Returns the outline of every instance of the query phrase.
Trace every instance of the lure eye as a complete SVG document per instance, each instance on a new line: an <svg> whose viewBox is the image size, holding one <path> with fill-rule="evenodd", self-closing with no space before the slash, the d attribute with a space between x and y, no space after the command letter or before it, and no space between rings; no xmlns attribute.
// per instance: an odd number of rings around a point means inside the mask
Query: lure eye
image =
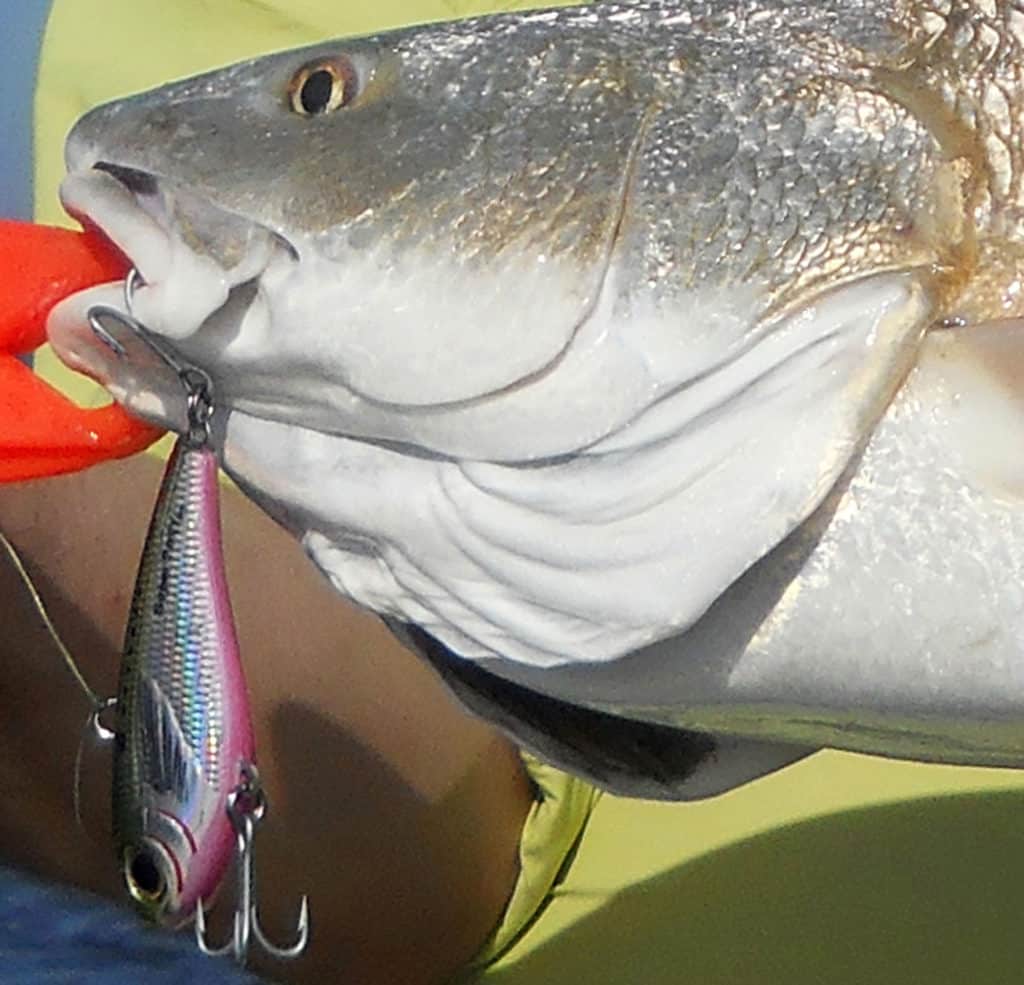
<svg viewBox="0 0 1024 985"><path fill-rule="evenodd" d="M320 59L305 65L292 77L288 90L291 107L296 113L307 117L326 114L349 104L357 94L357 73L348 57L340 56L335 58Z"/></svg>
<svg viewBox="0 0 1024 985"><path fill-rule="evenodd" d="M149 848L141 848L126 854L124 871L125 881L130 894L138 902L151 905L161 902L168 894L168 883L161 860Z"/></svg>

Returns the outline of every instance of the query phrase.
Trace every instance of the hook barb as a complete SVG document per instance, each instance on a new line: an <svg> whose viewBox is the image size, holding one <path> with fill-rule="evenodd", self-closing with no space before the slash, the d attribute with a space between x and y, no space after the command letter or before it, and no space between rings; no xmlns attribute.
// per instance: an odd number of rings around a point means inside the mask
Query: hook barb
<svg viewBox="0 0 1024 985"><path fill-rule="evenodd" d="M223 946L217 947L210 945L207 939L207 932L203 900L197 902L194 925L196 942L200 951L207 956L216 957L227 955L235 950L235 943L234 938ZM239 963L244 964L245 957L243 954ZM236 960L240 957L235 954Z"/></svg>
<svg viewBox="0 0 1024 985"><path fill-rule="evenodd" d="M231 955L240 968L245 966L252 938L269 956L283 960L295 959L305 951L309 937L309 916L308 897L302 896L295 941L287 946L276 945L269 940L259 923L253 867L253 847L256 824L263 818L266 808L266 799L254 764L243 764L241 781L228 796L226 809L236 835L236 854L237 892L231 940L217 947L209 942L202 899L196 904L195 931L197 945L202 953L212 956Z"/></svg>
<svg viewBox="0 0 1024 985"><path fill-rule="evenodd" d="M285 960L294 959L303 953L308 943L309 931L309 916L308 897L304 895L301 901L296 930L296 940L289 946L279 946L270 942L261 928L255 904L253 904L251 912L251 927L253 935L257 940L264 951L274 958Z"/></svg>

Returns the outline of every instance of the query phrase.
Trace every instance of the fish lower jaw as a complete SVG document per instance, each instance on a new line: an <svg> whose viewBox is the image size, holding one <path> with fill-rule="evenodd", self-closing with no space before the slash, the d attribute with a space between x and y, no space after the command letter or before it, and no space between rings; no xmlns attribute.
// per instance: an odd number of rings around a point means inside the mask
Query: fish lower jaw
<svg viewBox="0 0 1024 985"><path fill-rule="evenodd" d="M845 469L864 436L865 420L883 403L914 354L920 322L929 309L918 283L908 274L850 286L721 366L664 398L607 441L559 458L503 463L471 456L437 456L311 429L306 422L273 421L235 412L227 421L224 464L236 479L297 535L340 592L383 615L419 625L465 658L500 658L535 667L612 662L633 650L685 630L744 572L812 513Z"/></svg>

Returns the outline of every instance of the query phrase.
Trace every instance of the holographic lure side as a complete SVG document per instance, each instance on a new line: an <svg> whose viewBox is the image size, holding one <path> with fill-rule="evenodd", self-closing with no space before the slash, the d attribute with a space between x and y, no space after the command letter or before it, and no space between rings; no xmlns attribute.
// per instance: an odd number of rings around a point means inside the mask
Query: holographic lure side
<svg viewBox="0 0 1024 985"><path fill-rule="evenodd" d="M230 793L238 787L254 755L254 741L246 689L223 564L216 459L211 448L183 437L177 442L165 472L140 563L125 636L116 708L113 797L114 840L127 889L147 918L177 926L193 918L197 903L209 900L222 881L235 850L236 834L225 806Z"/></svg>

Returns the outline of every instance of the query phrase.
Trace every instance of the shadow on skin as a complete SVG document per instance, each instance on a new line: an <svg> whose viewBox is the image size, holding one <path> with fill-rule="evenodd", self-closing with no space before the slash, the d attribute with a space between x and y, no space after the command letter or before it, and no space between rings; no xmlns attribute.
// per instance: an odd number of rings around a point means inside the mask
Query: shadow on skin
<svg viewBox="0 0 1024 985"><path fill-rule="evenodd" d="M257 736L257 757L271 806L254 848L261 921L273 941L291 940L302 893L311 895L311 952L294 964L253 962L275 979L310 984L344 980L369 985L431 985L444 980L480 946L500 914L515 877L518 836L531 794L515 750L460 709L429 668L399 646L377 621L348 609L304 557L300 546L248 503L226 489L223 514L228 573ZM0 856L6 863L126 901L110 839L110 750L87 744L82 781L85 833L75 826L70 797L75 749L90 708L54 650L9 562L0 566L0 607L5 634L0 641ZM0 489L0 524L18 546L66 642L101 696L114 690L122 634L141 544L163 465L152 457L143 456L69 477ZM235 893L229 881L214 907L210 923L212 942L224 941Z"/></svg>
<svg viewBox="0 0 1024 985"><path fill-rule="evenodd" d="M777 829L708 854L616 894L605 905L513 964L484 976L487 985L541 985L568 982L602 985L699 983L703 985L858 985L869 983L948 985L1019 982L1024 964L1024 941L1019 922L1024 903L1024 854L1021 836L1024 790L930 798L843 812Z"/></svg>
<svg viewBox="0 0 1024 985"><path fill-rule="evenodd" d="M280 705L272 718L273 776L264 776L274 803L257 848L264 924L272 940L287 941L293 932L301 893L309 894L311 934L309 951L288 970L288 980L308 982L363 981L416 982L445 979L474 954L498 916L479 904L488 895L479 890L494 869L494 847L486 833L486 806L481 803L480 775L493 767L493 758L487 755L448 789L429 791L417 787L351 733L304 704L288 703ZM296 846L324 846L321 858L295 858ZM281 973L280 964L253 962L265 974Z"/></svg>

